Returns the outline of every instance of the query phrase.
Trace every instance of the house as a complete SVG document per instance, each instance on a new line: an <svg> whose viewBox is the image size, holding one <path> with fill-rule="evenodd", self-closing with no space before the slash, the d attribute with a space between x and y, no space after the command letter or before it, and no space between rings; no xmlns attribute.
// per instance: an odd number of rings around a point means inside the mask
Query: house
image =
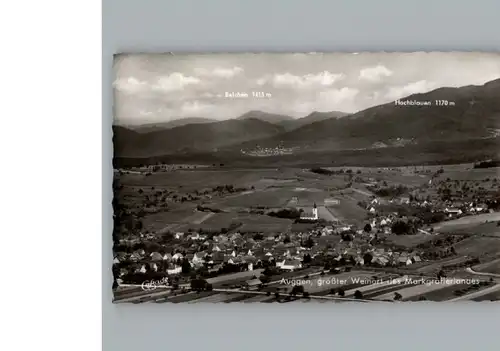
<svg viewBox="0 0 500 351"><path fill-rule="evenodd" d="M120 262L121 261L117 258L119 257L115 257L113 260L113 264L119 264Z"/></svg>
<svg viewBox="0 0 500 351"><path fill-rule="evenodd" d="M142 259L142 257L137 253L135 252L131 254L129 260L131 261L136 262Z"/></svg>
<svg viewBox="0 0 500 351"><path fill-rule="evenodd" d="M371 263L374 264L376 264L381 266L385 266L389 263L389 259L387 257L383 256L376 256L375 258L374 256Z"/></svg>
<svg viewBox="0 0 500 351"><path fill-rule="evenodd" d="M220 243L216 244L212 247L212 252L217 252L224 251L226 250L226 246L224 244Z"/></svg>
<svg viewBox="0 0 500 351"><path fill-rule="evenodd" d="M455 208L447 208L449 207L445 208L444 212L448 214L449 214L449 216L457 215L461 215L462 214L462 210Z"/></svg>
<svg viewBox="0 0 500 351"><path fill-rule="evenodd" d="M195 264L200 264L204 262L207 255L207 253L202 251L203 252L199 252L195 253L191 261Z"/></svg>
<svg viewBox="0 0 500 351"><path fill-rule="evenodd" d="M263 284L261 280L257 278L253 279L252 279L245 282L244 287L249 290L259 289L262 285Z"/></svg>
<svg viewBox="0 0 500 351"><path fill-rule="evenodd" d="M281 262L277 263L276 262L276 266L283 270L292 271L302 268L302 264L300 260L295 259L291 260L290 259L286 259Z"/></svg>
<svg viewBox="0 0 500 351"><path fill-rule="evenodd" d="M370 207L369 210L369 212L373 214L373 213L377 212L376 211L374 207Z"/></svg>
<svg viewBox="0 0 500 351"><path fill-rule="evenodd" d="M416 255L412 257L412 262L415 263L422 262L420 256Z"/></svg>
<svg viewBox="0 0 500 351"><path fill-rule="evenodd" d="M324 205L328 207L329 206L334 206L339 205L340 201L339 199L333 198L328 198L324 200Z"/></svg>
<svg viewBox="0 0 500 351"><path fill-rule="evenodd" d="M400 204L409 204L410 202L410 201L409 197L401 197L399 200Z"/></svg>
<svg viewBox="0 0 500 351"><path fill-rule="evenodd" d="M163 256L160 253L156 252L152 252L150 255L151 260L154 261L161 261L163 260Z"/></svg>
<svg viewBox="0 0 500 351"><path fill-rule="evenodd" d="M243 259L239 256L235 257L231 257L228 261L229 264L231 264L235 265L244 263Z"/></svg>
<svg viewBox="0 0 500 351"><path fill-rule="evenodd" d="M172 275L179 274L182 272L182 267L177 265L176 265L168 268L167 271L166 271L168 275Z"/></svg>
<svg viewBox="0 0 500 351"><path fill-rule="evenodd" d="M173 257L170 253L166 253L163 257L163 260L166 261L171 261Z"/></svg>
<svg viewBox="0 0 500 351"><path fill-rule="evenodd" d="M175 253L172 257L173 260L178 260L183 259L183 255L180 253Z"/></svg>
<svg viewBox="0 0 500 351"><path fill-rule="evenodd" d="M184 233L182 232L177 232L175 235L175 239L182 239L184 237Z"/></svg>
<svg viewBox="0 0 500 351"><path fill-rule="evenodd" d="M192 235L188 236L189 239L194 240L200 240L200 236L199 233L195 232L197 233L193 233Z"/></svg>
<svg viewBox="0 0 500 351"><path fill-rule="evenodd" d="M398 264L401 265L411 265L413 263L411 259L407 256L400 256L398 259Z"/></svg>

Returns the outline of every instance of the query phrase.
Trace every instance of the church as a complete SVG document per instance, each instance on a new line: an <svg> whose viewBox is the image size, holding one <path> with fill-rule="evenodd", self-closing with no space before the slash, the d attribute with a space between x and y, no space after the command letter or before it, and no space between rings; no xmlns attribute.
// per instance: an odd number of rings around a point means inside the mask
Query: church
<svg viewBox="0 0 500 351"><path fill-rule="evenodd" d="M303 212L300 217L300 219L305 220L311 220L315 221L318 220L318 212L317 208L316 203L314 203L312 211L312 213Z"/></svg>

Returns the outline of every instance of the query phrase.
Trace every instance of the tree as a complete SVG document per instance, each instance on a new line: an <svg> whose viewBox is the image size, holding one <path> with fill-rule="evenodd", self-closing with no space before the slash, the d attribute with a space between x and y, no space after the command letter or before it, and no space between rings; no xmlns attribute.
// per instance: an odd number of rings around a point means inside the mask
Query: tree
<svg viewBox="0 0 500 351"><path fill-rule="evenodd" d="M208 285L209 285L205 279L195 278L190 281L191 289L198 292L207 289ZM211 284L210 287L211 289Z"/></svg>
<svg viewBox="0 0 500 351"><path fill-rule="evenodd" d="M313 239L311 238L313 237L308 237L305 242L304 245L307 248L312 248L314 245L315 244Z"/></svg>
<svg viewBox="0 0 500 351"><path fill-rule="evenodd" d="M291 242L290 236L287 235L284 239L283 242L285 244L287 244Z"/></svg>
<svg viewBox="0 0 500 351"><path fill-rule="evenodd" d="M392 233L396 234L397 235L401 235L409 233L411 228L410 227L408 223L404 221L398 221L394 222L391 228Z"/></svg>
<svg viewBox="0 0 500 351"><path fill-rule="evenodd" d="M303 294L304 292L304 287L301 285L296 285L292 288L291 295L293 295L294 296L298 294Z"/></svg>
<svg viewBox="0 0 500 351"><path fill-rule="evenodd" d="M186 275L190 273L191 269L191 265L190 263L187 259L183 259L181 265L182 273Z"/></svg>
<svg viewBox="0 0 500 351"><path fill-rule="evenodd" d="M368 233L372 231L372 227L368 222L364 227L364 231Z"/></svg>
<svg viewBox="0 0 500 351"><path fill-rule="evenodd" d="M337 292L338 296L343 297L345 296L345 292L344 289L340 288L339 288Z"/></svg>
<svg viewBox="0 0 500 351"><path fill-rule="evenodd" d="M354 294L354 298L357 299L362 299L363 297L363 295L361 291L357 290L356 290Z"/></svg>
<svg viewBox="0 0 500 351"><path fill-rule="evenodd" d="M305 255L304 253L303 259L303 263L306 264L310 263L312 259L310 254L306 253Z"/></svg>
<svg viewBox="0 0 500 351"><path fill-rule="evenodd" d="M402 299L402 295L400 293L396 292L395 292L394 296L394 300L396 301L400 301Z"/></svg>
<svg viewBox="0 0 500 351"><path fill-rule="evenodd" d="M367 252L368 253L365 253L363 257L364 262L365 266L366 264L370 264L371 263L373 259L373 255L371 253Z"/></svg>
<svg viewBox="0 0 500 351"><path fill-rule="evenodd" d="M305 298L309 298L309 292L305 291L304 293L303 291L303 297Z"/></svg>

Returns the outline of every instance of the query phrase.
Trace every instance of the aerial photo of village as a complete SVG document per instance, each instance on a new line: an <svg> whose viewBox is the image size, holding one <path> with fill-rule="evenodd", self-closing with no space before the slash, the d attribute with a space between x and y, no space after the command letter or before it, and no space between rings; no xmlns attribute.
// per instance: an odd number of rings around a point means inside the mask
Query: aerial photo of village
<svg viewBox="0 0 500 351"><path fill-rule="evenodd" d="M162 54L116 55L115 62L113 144L114 148L113 211L113 302L118 303L304 303L488 302L500 299L500 54L472 53L376 53Z"/></svg>

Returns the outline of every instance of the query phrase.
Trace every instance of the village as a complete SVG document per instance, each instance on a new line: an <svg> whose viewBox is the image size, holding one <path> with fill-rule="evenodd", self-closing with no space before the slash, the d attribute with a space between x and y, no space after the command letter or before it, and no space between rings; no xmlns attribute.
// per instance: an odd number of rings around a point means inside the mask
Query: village
<svg viewBox="0 0 500 351"><path fill-rule="evenodd" d="M356 204L366 212L366 219L355 223L341 218L333 219L336 207L342 207L342 200L328 197L320 205L323 211L320 215L315 202L311 207L298 209L295 223L304 223L304 230L250 232L239 230L237 226L219 230L189 229L185 231L171 231L153 232L138 230L121 237L115 245L115 257L113 263L115 278L115 288L127 286L139 286L145 281L164 279L170 288L191 289L193 282L202 281L211 288L247 290L252 287L263 289L272 281L278 281L282 276L295 277L345 272L355 272L365 270L439 277L459 271L488 259L494 259L499 250L490 254L464 255L456 248L460 243L469 241L473 232L459 233L440 229L442 225L466 220L479 225L489 224L498 227L498 199L494 193L481 193L481 201L473 194L467 193L467 185L447 179L439 180L432 176L424 188L401 190L402 186L382 182L366 184L366 188L372 195ZM322 216L327 209L332 209L328 216ZM298 201L292 198L290 204ZM343 192L350 190L344 187Z"/></svg>

